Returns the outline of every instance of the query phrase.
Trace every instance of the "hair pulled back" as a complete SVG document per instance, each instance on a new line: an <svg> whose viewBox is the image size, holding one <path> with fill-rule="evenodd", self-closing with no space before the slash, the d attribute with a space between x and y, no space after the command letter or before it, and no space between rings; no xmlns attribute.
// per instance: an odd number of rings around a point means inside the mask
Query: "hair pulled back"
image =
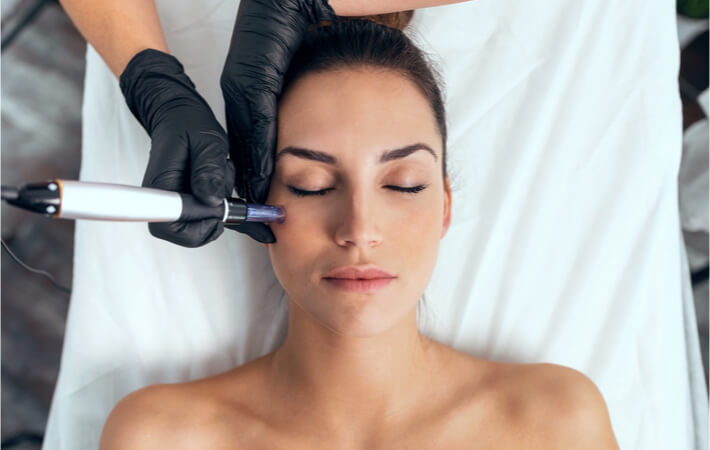
<svg viewBox="0 0 710 450"><path fill-rule="evenodd" d="M296 81L309 74L361 67L370 67L389 70L402 75L414 83L430 104L442 141L442 172L446 178L446 144L447 134L445 109L439 84L439 76L421 50L399 29L407 25L412 15L410 11L394 15L366 16L366 19L340 18L331 23L310 28L307 32L301 45L292 60L285 76L281 95L285 94Z"/></svg>

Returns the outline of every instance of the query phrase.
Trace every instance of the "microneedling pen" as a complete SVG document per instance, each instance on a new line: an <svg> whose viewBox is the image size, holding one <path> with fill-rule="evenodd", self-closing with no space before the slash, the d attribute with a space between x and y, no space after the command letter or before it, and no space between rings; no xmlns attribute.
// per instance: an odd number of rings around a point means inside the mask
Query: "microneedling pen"
<svg viewBox="0 0 710 450"><path fill-rule="evenodd" d="M225 198L222 204L216 207L204 205L191 195L158 189L116 184L55 179L47 182L29 183L18 188L2 186L2 199L15 206L55 218L119 221L159 222L194 221L211 218L220 218L226 224L239 224L245 222L279 223L285 221L285 212L284 207L252 204L238 198Z"/></svg>

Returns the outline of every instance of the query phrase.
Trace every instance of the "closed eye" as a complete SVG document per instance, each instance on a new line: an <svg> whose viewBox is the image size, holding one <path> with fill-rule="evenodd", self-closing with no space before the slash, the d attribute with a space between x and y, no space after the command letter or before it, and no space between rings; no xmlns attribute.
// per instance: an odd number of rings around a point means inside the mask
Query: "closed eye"
<svg viewBox="0 0 710 450"><path fill-rule="evenodd" d="M334 189L335 188L327 188L319 190L313 191L299 189L292 186L288 186L289 191L294 194L300 197L319 195L321 196Z"/></svg>
<svg viewBox="0 0 710 450"><path fill-rule="evenodd" d="M418 193L425 189L428 186L424 185L420 185L411 187L405 187L392 185L388 185L384 187L392 190L399 192L414 194Z"/></svg>

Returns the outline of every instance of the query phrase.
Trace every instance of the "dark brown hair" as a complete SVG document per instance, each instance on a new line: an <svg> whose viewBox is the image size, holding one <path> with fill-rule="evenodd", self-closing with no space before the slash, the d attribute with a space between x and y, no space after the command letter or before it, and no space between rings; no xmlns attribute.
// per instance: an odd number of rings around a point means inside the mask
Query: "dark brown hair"
<svg viewBox="0 0 710 450"><path fill-rule="evenodd" d="M374 20L383 21L382 16L386 16L385 20L394 24L406 26L412 16L411 11L394 16L390 14L375 16L369 16L365 19L339 18L333 23L312 27L306 34L300 47L294 56L285 75L281 95L284 95L294 82L309 74L362 66L367 67L383 68L401 74L413 82L428 101L433 112L442 141L442 172L446 179L446 145L447 133L445 111L440 84L440 78L424 54L400 29L379 23Z"/></svg>

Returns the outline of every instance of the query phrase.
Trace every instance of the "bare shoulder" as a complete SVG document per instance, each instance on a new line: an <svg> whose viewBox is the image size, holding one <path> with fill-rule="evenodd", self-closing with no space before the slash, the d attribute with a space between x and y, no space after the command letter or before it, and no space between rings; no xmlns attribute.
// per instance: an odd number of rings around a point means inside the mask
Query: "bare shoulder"
<svg viewBox="0 0 710 450"><path fill-rule="evenodd" d="M168 448L173 450L203 448L231 450L250 447L246 444L255 434L263 433L264 428L259 420L253 416L247 407L248 401L260 396L258 389L254 389L255 382L262 379L257 368L267 360L263 357L231 370L201 379L180 383L151 385L133 392L126 396L114 407L103 428L99 450Z"/></svg>
<svg viewBox="0 0 710 450"><path fill-rule="evenodd" d="M515 386L510 392L513 403L520 410L515 414L522 431L523 437L541 448L619 449L613 432L607 406L600 391L594 382L584 374L574 369L556 364L543 363L515 365L516 369L510 371L510 378L516 381L510 385Z"/></svg>
<svg viewBox="0 0 710 450"><path fill-rule="evenodd" d="M189 383L153 385L134 391L119 401L110 414L103 428L99 449L103 450L124 449L129 448L139 450L144 449L167 448L175 449L188 448L209 448L210 436L206 431L211 429L218 415L218 405L195 394Z"/></svg>
<svg viewBox="0 0 710 450"><path fill-rule="evenodd" d="M146 387L133 392L121 399L109 415L102 431L100 445L100 450L110 450L124 448L142 449L147 448L157 448L165 445L166 432L171 422L175 420L170 408L167 408L164 402L172 397L166 394L170 391L161 385Z"/></svg>

